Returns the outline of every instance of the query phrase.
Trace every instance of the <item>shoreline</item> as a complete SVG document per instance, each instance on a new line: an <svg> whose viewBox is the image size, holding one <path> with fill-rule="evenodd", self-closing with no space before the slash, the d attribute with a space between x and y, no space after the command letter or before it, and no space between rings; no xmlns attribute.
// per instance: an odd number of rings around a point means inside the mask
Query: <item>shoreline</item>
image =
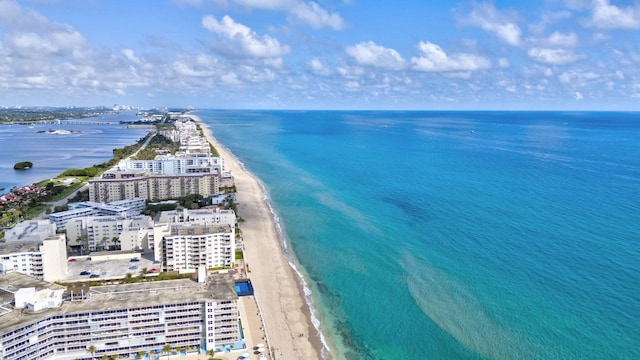
<svg viewBox="0 0 640 360"><path fill-rule="evenodd" d="M255 291L254 295L263 317L269 344L272 349L273 359L317 359L332 358L324 341L323 335L314 324L312 319L318 320L314 316L305 296L302 276L292 262L285 256L276 224L274 211L266 200L266 192L256 177L248 172L240 162L224 147L213 136L208 125L196 115L188 114L190 118L201 126L204 135L208 142L213 145L224 160L225 168L233 174L237 191L238 215L245 219L241 226L245 247L245 262L250 268L250 278Z"/></svg>

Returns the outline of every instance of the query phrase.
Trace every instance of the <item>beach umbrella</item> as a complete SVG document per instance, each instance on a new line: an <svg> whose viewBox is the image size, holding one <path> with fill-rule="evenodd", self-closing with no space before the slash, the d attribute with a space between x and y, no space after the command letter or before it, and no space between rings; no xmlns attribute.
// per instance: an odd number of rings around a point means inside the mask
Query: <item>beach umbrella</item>
<svg viewBox="0 0 640 360"><path fill-rule="evenodd" d="M259 343L255 346L260 347L264 347L264 344L263 343Z"/></svg>

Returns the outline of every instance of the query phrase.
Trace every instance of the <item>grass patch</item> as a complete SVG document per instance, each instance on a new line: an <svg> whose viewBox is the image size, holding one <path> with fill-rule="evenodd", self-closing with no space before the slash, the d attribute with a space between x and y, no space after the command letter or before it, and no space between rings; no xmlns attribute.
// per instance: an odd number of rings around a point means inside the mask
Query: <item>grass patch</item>
<svg viewBox="0 0 640 360"><path fill-rule="evenodd" d="M48 205L44 204L41 204L34 207L32 207L28 208L24 215L23 215L25 219L32 219L36 217L41 213L47 209Z"/></svg>
<svg viewBox="0 0 640 360"><path fill-rule="evenodd" d="M238 260L243 260L244 258L244 256L243 251L239 250L241 251L236 251L235 254L235 259Z"/></svg>

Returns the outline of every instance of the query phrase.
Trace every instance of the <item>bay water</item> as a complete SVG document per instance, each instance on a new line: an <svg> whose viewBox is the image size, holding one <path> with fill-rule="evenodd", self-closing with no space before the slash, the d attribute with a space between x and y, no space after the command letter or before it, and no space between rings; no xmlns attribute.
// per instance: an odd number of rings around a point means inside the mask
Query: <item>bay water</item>
<svg viewBox="0 0 640 360"><path fill-rule="evenodd" d="M214 136L263 182L282 230L283 249L305 277L320 325L334 358L360 359L640 359L640 113L608 112L269 111L201 110L196 113L210 126Z"/></svg>
<svg viewBox="0 0 640 360"><path fill-rule="evenodd" d="M53 123L35 123L30 125L6 124L0 124L0 190L0 194L7 193L14 187L19 187L55 177L70 168L84 168L110 160L113 156L113 149L135 144L137 140L144 137L149 129L131 128L126 128L126 124L120 124L119 121L132 122L139 119L134 112L102 113L96 117L81 119L63 120ZM14 163L28 160L34 164L30 170L13 170ZM60 130L54 134L49 130Z"/></svg>

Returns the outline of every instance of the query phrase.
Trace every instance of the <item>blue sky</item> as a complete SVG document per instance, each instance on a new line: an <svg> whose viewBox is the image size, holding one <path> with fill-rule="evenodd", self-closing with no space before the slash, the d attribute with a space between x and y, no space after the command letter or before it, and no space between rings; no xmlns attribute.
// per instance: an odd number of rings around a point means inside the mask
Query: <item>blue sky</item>
<svg viewBox="0 0 640 360"><path fill-rule="evenodd" d="M597 0L484 1L278 0L0 0L0 106L24 105L83 106L122 104L145 106L189 106L203 108L322 109L445 109L640 110L640 3L633 1Z"/></svg>

